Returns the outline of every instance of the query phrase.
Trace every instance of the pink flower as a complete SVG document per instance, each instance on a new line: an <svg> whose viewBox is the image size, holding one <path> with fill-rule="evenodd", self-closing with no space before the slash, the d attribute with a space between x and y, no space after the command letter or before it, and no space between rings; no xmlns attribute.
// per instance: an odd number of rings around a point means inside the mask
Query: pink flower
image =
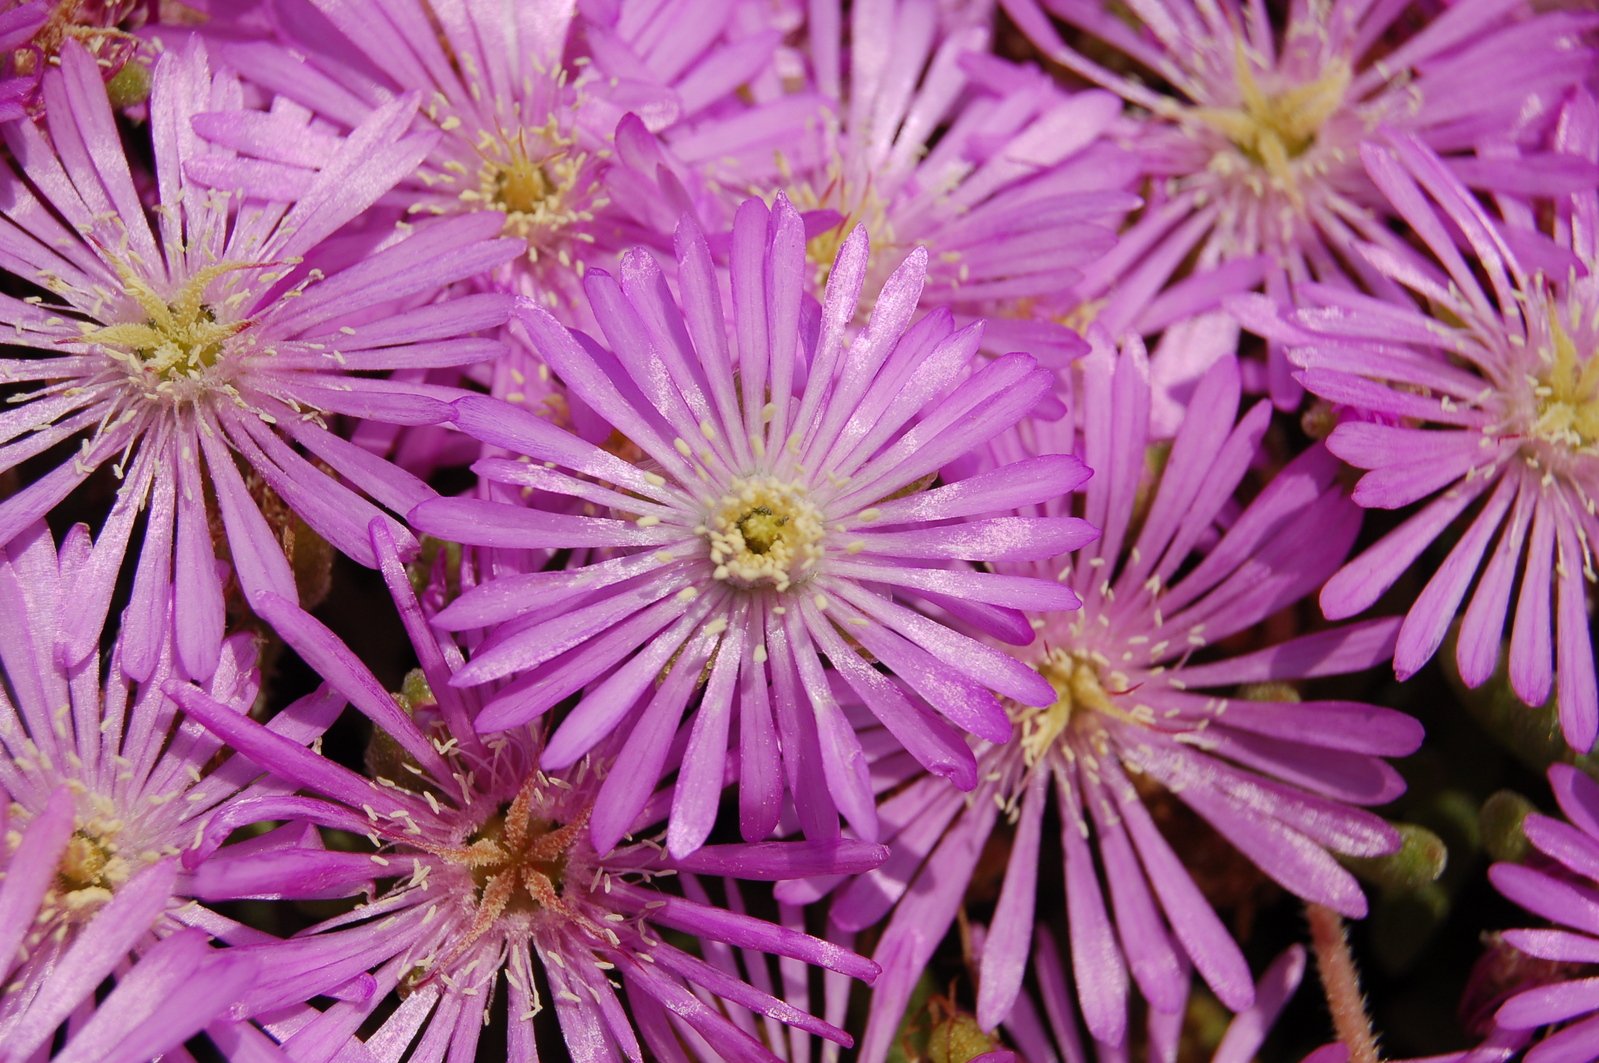
<svg viewBox="0 0 1599 1063"><path fill-rule="evenodd" d="M422 103L412 128L433 133L428 151L414 160L385 201L411 219L489 215L522 245L525 254L476 282L506 285L562 314L582 302L580 281L584 267L617 251L620 216L602 180L618 120L632 112L654 130L690 120L725 97L765 62L778 41L771 33L729 40L719 15L696 0L672 0L667 4L574 5L568 0L469 1L442 6L424 0L306 0L313 12L285 24L294 50L263 41L229 50L228 59L253 82L302 104L341 128L354 128L393 98L414 94ZM227 143L249 153L260 149L248 138L227 137ZM306 151L299 162L309 166L316 156Z"/></svg>
<svg viewBox="0 0 1599 1063"><path fill-rule="evenodd" d="M1418 511L1330 579L1320 598L1328 617L1347 617L1368 608L1453 525L1463 530L1410 608L1395 647L1394 670L1406 679L1431 659L1458 617L1456 661L1465 684L1478 687L1494 673L1510 612L1509 678L1512 690L1529 705L1542 705L1554 692L1565 737L1575 750L1588 751L1599 734L1599 703L1586 595L1593 578L1592 548L1599 483L1599 250L1592 225L1599 199L1592 189L1570 199L1549 241L1528 209L1511 206L1494 219L1424 143L1397 136L1389 147L1365 152L1370 177L1420 239L1425 253L1391 236L1358 245L1365 262L1416 296L1379 299L1312 285L1304 290L1306 308L1279 327L1264 312L1260 325L1291 344L1307 390L1359 413L1334 431L1327 444L1340 458L1365 471L1353 496L1363 506ZM1586 96L1566 109L1560 144L1580 161L1599 157L1599 122Z"/></svg>
<svg viewBox="0 0 1599 1063"><path fill-rule="evenodd" d="M530 506L460 498L426 502L412 516L431 535L500 549L578 551L569 569L505 575L462 597L439 616L450 629L494 628L455 683L515 680L490 696L477 726L488 731L530 721L582 690L584 698L555 726L543 761L562 771L619 728L628 738L619 758L632 769L607 776L591 821L596 848L607 849L633 821L682 744L667 847L678 856L695 851L712 828L731 741L739 750L740 823L746 840L769 835L790 792L807 837L836 838L840 811L862 838L877 834L864 752L830 687L822 658L920 764L970 790L978 776L963 731L1003 743L1012 729L999 695L1038 706L1054 700L1051 686L1023 663L964 632L967 625L1014 644L1033 640L1024 610L1074 609L1077 596L1052 578L980 572L970 562L1053 558L1093 537L1086 523L1070 517L1018 518L1015 507L1058 497L1087 477L1080 461L1059 454L930 487L941 471L1017 421L1050 389L1052 378L1023 353L975 363L982 325L956 330L946 309L913 323L927 256L915 250L884 285L865 330L847 344L868 266L867 235L858 227L842 245L820 310L806 295L809 276L800 215L781 196L772 210L750 199L733 226L731 325L704 238L688 221L678 231L677 303L648 253L626 255L619 280L592 270L585 282L612 351L570 333L537 308L518 312L540 357L622 440L605 451L526 413L487 399L460 400L455 421L462 430L532 461L485 459L475 467L485 479L524 491ZM542 508L542 497L583 505L585 516Z"/></svg>
<svg viewBox="0 0 1599 1063"><path fill-rule="evenodd" d="M84 564L92 547L81 525L65 536L59 555L46 528L36 523L0 552L0 742L0 1059L40 1059L63 1022L72 1035L59 1060L147 1059L205 1027L226 1038L230 1020L292 1006L323 992L359 997L371 991L364 970L318 941L281 942L218 913L207 902L239 899L240 894L212 889L197 875L182 873L175 855L193 844L212 817L284 788L183 717L161 688L174 671L170 643L163 643L148 682L132 681L123 667L129 632L114 640L104 668L98 654L68 667L56 655L54 632L73 616L72 573ZM249 712L260 686L251 639L241 635L227 639L205 689L211 704L238 718ZM286 706L270 725L279 738L304 750L333 719L326 698L311 697ZM96 993L109 977L116 990L96 1007ZM208 947L213 936L234 946L223 952ZM110 1053L119 1038L131 1038L120 1056Z"/></svg>
<svg viewBox="0 0 1599 1063"><path fill-rule="evenodd" d="M824 280L843 239L860 223L879 252L866 289L874 292L888 276L888 265L918 245L930 249L921 309L948 308L959 325L985 320L984 348L994 354L1024 349L1047 365L1061 365L1087 348L1059 318L1076 308L1058 296L1115 243L1115 228L1138 201L1129 191L1138 168L1135 156L1110 143L1121 112L1120 100L1106 91L1065 92L1040 68L1009 63L991 54L990 31L976 12L950 26L930 4L867 0L851 5L846 19L837 2L810 5L802 77L751 82L752 105L676 133L670 145L655 145L635 121L617 129L618 164L606 178L621 204L660 234L672 230L678 214L690 209L706 232L722 232L751 190L779 190L806 215L807 254L817 275Z"/></svg>
<svg viewBox="0 0 1599 1063"><path fill-rule="evenodd" d="M1162 244L1204 269L1263 252L1272 256L1264 290L1279 302L1288 302L1291 286L1314 280L1338 287L1393 287L1351 253L1353 246L1378 234L1392 213L1359 166L1359 151L1383 127L1412 134L1445 157L1460 177L1481 188L1515 194L1528 189L1527 174L1542 171L1571 187L1584 178L1550 169L1548 156L1536 155L1521 163L1483 161L1468 154L1480 141L1537 131L1538 95L1553 96L1588 76L1594 55L1581 39L1589 18L1574 12L1533 13L1521 2L1462 0L1440 11L1412 0L1375 6L1360 0L1268 6L1231 1L1134 0L1135 23L1101 0L1037 0L1005 0L1003 6L1049 58L1121 96L1146 116L1135 142L1155 189L1143 214L1122 237L1125 242ZM1142 74L1136 77L1090 58L1060 39L1043 8L1090 36ZM1280 407L1297 405L1300 395L1280 346L1272 346L1268 390Z"/></svg>
<svg viewBox="0 0 1599 1063"><path fill-rule="evenodd" d="M1361 516L1335 483L1337 464L1318 447L1285 466L1240 513L1232 510L1235 493L1258 454L1272 412L1264 401L1241 415L1237 362L1221 361L1204 376L1157 480L1149 472L1150 401L1147 364L1137 343L1118 359L1098 332L1096 350L1081 362L1074 422L1029 422L1003 440L996 458L1076 449L1097 472L1079 497L1044 504L1036 513L1075 513L1105 529L1100 539L1074 556L1060 580L1084 600L1081 612L1044 618L1035 644L1010 651L1048 681L1055 697L1041 705L1011 704L1017 740L978 748L979 784L970 796L953 793L900 758L874 762L888 862L852 883L786 884L779 896L797 903L837 886L830 917L843 931L858 931L893 913L873 956L883 968L862 1048L862 1060L882 1060L916 981L954 919L979 856L1004 816L1013 826L1010 854L978 974L977 1021L991 1030L1008 1014L1021 989L1037 911L1061 900L1039 896L1043 827L1054 804L1063 827L1065 908L1078 1008L1094 1039L1116 1046L1127 1036L1129 990L1136 987L1157 1013L1180 1010L1194 969L1230 1009L1250 1007L1253 985L1242 953L1156 825L1144 794L1158 784L1286 890L1354 917L1366 913L1362 890L1333 854L1372 856L1392 850L1398 837L1379 817L1351 806L1388 802L1404 790L1400 775L1381 758L1412 753L1423 737L1415 721L1396 711L1348 701L1254 700L1240 695L1241 684L1295 681L1365 669L1390 652L1395 622L1376 621L1309 634L1237 656L1211 650L1313 592L1351 548ZM1015 575L1038 569L1005 564L999 571Z"/></svg>
<svg viewBox="0 0 1599 1063"><path fill-rule="evenodd" d="M1489 876L1500 892L1522 908L1554 924L1547 928L1504 931L1505 941L1531 957L1568 964L1587 965L1599 963L1599 809L1599 784L1568 765L1558 764L1549 768L1549 779L1564 820L1531 813L1523 825L1529 843L1549 861L1538 865L1494 864ZM1495 1012L1498 1040L1520 1031L1522 1038L1532 1038L1541 1027L1545 1032L1525 1054L1526 1063L1540 1063L1591 1058L1599 1035L1599 977L1572 977L1518 992Z"/></svg>
<svg viewBox="0 0 1599 1063"><path fill-rule="evenodd" d="M629 840L614 850L593 847L585 828L605 779L629 774L630 765L597 754L562 772L545 767L543 733L524 725L481 738L474 726L482 710L481 692L451 687L462 651L430 626L384 524L372 523L373 546L420 665L400 704L333 634L290 601L268 597L261 608L280 635L326 682L331 697L346 699L378 727L371 780L278 735L192 686L172 687L173 695L208 729L287 786L231 807L211 821L183 862L206 889L273 897L370 896L370 901L298 938L373 970L378 993L334 1004L285 1029L291 1049L333 1059L352 1031L399 994L403 998L364 1040L370 1058L389 1063L444 1048L468 1059L479 1045L485 1008L503 990L508 1004L508 1041L489 1053L512 1059L536 1058L534 1016L552 1004L572 1057L584 1063L615 1059L678 1058L684 1041L729 1060L773 1060L754 1020L759 1016L849 1047L848 1034L742 979L718 962L730 946L778 956L870 981L876 966L842 947L713 903L697 876L758 881L865 871L887 855L880 846L851 841L711 845L684 859L669 858L651 830L667 807L664 794L628 824ZM268 849L217 845L241 825L278 820L341 829L372 840L372 852L336 851L306 844Z"/></svg>
<svg viewBox="0 0 1599 1063"><path fill-rule="evenodd" d="M318 152L321 169L277 182L278 202L237 198L207 187L245 173L269 185L261 170L201 141L190 127L201 111L215 125L248 127L260 116L240 111L241 91L234 77L211 75L203 49L166 54L157 67L150 107L157 197L153 230L132 179L94 59L71 41L44 80L47 137L30 122L12 122L3 129L13 159L0 238L0 265L37 290L25 299L0 294L0 316L15 354L0 360L0 383L17 386L0 426L0 471L79 439L80 449L0 504L0 545L50 511L104 465L123 481L114 504L75 582L76 609L60 632L70 659L92 652L136 525L144 525L125 626L124 667L136 678L150 675L172 587L183 603L175 614L178 667L196 679L216 668L224 623L223 589L209 523L219 515L234 568L246 592L294 595L294 578L262 505L273 493L317 533L361 563L374 563L363 529L382 509L403 512L433 494L422 482L339 438L325 422L336 414L413 424L440 421L449 409L431 388L387 381L373 371L472 362L496 354L499 344L469 334L503 324L509 300L492 294L423 306L441 287L495 266L517 252L491 216L425 226L345 268L318 258L324 240L363 210L428 151L429 137L404 136L415 101L396 100L342 141L302 127L297 148ZM387 516L402 542L410 535Z"/></svg>

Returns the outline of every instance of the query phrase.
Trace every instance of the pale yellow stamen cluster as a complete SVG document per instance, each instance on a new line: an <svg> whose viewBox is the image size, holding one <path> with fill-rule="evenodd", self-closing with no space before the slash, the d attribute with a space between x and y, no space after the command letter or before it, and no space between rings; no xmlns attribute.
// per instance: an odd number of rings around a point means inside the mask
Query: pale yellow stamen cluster
<svg viewBox="0 0 1599 1063"><path fill-rule="evenodd" d="M156 385L172 382L199 382L220 363L226 353L228 340L249 325L247 320L221 321L205 296L209 286L221 276L241 266L223 263L202 268L180 286L170 300L159 295L146 280L119 262L116 267L125 292L145 315L145 321L83 326L83 339L102 348L126 364L136 381Z"/></svg>
<svg viewBox="0 0 1599 1063"><path fill-rule="evenodd" d="M549 235L594 219L596 210L605 203L588 171L589 154L579 148L571 137L563 134L553 115L542 127L524 127L509 133L481 131L475 148L481 160L476 176L476 186L462 189L458 198L471 208L499 210L506 215L505 233L528 240L530 259L551 251ZM587 234L569 233L571 239L584 239Z"/></svg>
<svg viewBox="0 0 1599 1063"><path fill-rule="evenodd" d="M1269 185L1297 204L1303 203L1298 160L1313 148L1324 125L1344 104L1352 78L1351 65L1341 58L1330 61L1317 79L1272 93L1262 86L1241 42L1235 48L1235 80L1241 101L1232 107L1198 107L1189 112L1191 118L1226 137L1248 162L1265 171Z"/></svg>
<svg viewBox="0 0 1599 1063"><path fill-rule="evenodd" d="M779 593L808 578L823 553L824 526L821 511L810 501L802 487L766 476L736 479L705 525L715 577L747 588L769 583Z"/></svg>
<svg viewBox="0 0 1599 1063"><path fill-rule="evenodd" d="M895 245L894 231L887 213L887 202L870 181L864 189L853 189L844 176L842 161L835 155L819 188L809 181L795 182L786 161L779 155L779 170L791 203L801 211L832 210L845 216L839 224L811 238L806 244L806 258L815 267L815 284L825 285L843 242L857 225L865 224L874 251L870 264L890 261L895 257L883 252ZM874 293L880 286L882 278L872 278L879 283L867 283L863 290Z"/></svg>
<svg viewBox="0 0 1599 1063"><path fill-rule="evenodd" d="M1116 702L1115 696L1127 692L1133 685L1128 677L1118 672L1108 672L1096 655L1056 648L1050 651L1035 667L1051 683L1057 694L1057 700L1050 706L1020 708L1015 717L1020 733L1019 744L1027 764L1031 766L1046 756L1065 732L1086 713L1104 714L1123 719L1132 719L1128 710Z"/></svg>
<svg viewBox="0 0 1599 1063"><path fill-rule="evenodd" d="M41 901L32 928L22 944L23 953L30 953L51 935L62 935L100 910L139 869L159 858L161 854L127 846L122 823L108 802L91 797L91 804L104 809L88 816L80 815L56 867L55 873ZM15 826L3 839L3 851L14 852L21 842L23 830ZM11 804L9 819L14 824L24 824L31 816L19 804Z"/></svg>
<svg viewBox="0 0 1599 1063"><path fill-rule="evenodd" d="M132 872L127 860L118 853L113 842L91 831L79 829L70 839L58 865L54 886L61 907L70 913L92 910L109 901L115 889L124 884Z"/></svg>
<svg viewBox="0 0 1599 1063"><path fill-rule="evenodd" d="M1599 442L1599 357L1580 358L1575 341L1557 318L1550 321L1550 343L1545 359L1545 370L1538 375L1533 387L1537 413L1530 429L1531 436L1573 452L1592 453Z"/></svg>

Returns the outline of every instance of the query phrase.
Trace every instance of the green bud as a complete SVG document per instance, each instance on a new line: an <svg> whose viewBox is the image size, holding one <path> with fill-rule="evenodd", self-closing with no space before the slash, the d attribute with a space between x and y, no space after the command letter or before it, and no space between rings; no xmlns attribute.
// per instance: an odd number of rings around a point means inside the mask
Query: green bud
<svg viewBox="0 0 1599 1063"><path fill-rule="evenodd" d="M1359 877L1387 891L1414 892L1432 884L1441 876L1447 863L1448 850L1441 838L1430 830L1415 824L1399 823L1393 825L1402 838L1399 850L1384 856L1364 858L1348 857L1342 861Z"/></svg>
<svg viewBox="0 0 1599 1063"><path fill-rule="evenodd" d="M1000 1047L997 1038L982 1031L974 1017L964 1013L956 1013L937 1023L930 1033L928 1045L928 1057L932 1063L968 1063L971 1059Z"/></svg>
<svg viewBox="0 0 1599 1063"><path fill-rule="evenodd" d="M1489 679L1479 687L1469 689L1459 676L1455 648L1458 626L1457 621L1439 655L1446 678L1471 716L1523 765L1541 774L1554 762L1572 763L1599 779L1599 763L1591 753L1576 756L1568 746L1561 731L1555 692L1541 706L1526 706L1511 687L1508 674L1508 648L1503 646L1498 667Z"/></svg>
<svg viewBox="0 0 1599 1063"><path fill-rule="evenodd" d="M416 707L437 705L437 700L424 674L421 669L412 669L404 678L398 698L402 708L410 715L414 715Z"/></svg>
<svg viewBox="0 0 1599 1063"><path fill-rule="evenodd" d="M123 65L112 78L105 83L109 101L114 109L122 109L142 104L149 98L151 85L151 75L149 69L136 60L130 60Z"/></svg>
<svg viewBox="0 0 1599 1063"><path fill-rule="evenodd" d="M1506 790L1501 790L1491 795L1483 804L1479 812L1480 828L1487 853L1494 861L1519 862L1524 859L1529 849L1529 844L1523 829L1523 822L1527 814L1536 810L1535 806L1522 795Z"/></svg>
<svg viewBox="0 0 1599 1063"><path fill-rule="evenodd" d="M325 601L331 588L333 563L335 555L335 549L296 514L284 531L283 539L299 590L302 606L309 611Z"/></svg>
<svg viewBox="0 0 1599 1063"><path fill-rule="evenodd" d="M414 591L420 598L431 585L435 570L442 555L445 581L446 601L453 601L460 593L460 575L462 555L462 545L423 535L420 541L421 549L417 558L409 565L407 570Z"/></svg>
<svg viewBox="0 0 1599 1063"><path fill-rule="evenodd" d="M1338 424L1338 416L1333 406L1324 400L1313 400L1301 416L1301 429L1310 439L1319 440L1327 438Z"/></svg>

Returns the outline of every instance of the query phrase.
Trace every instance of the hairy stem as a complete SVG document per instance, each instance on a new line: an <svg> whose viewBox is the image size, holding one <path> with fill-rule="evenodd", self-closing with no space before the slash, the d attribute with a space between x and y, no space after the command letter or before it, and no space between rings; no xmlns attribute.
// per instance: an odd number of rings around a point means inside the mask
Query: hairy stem
<svg viewBox="0 0 1599 1063"><path fill-rule="evenodd" d="M1375 1037L1360 988L1358 974L1349 946L1343 922L1337 913L1321 905L1307 904L1306 909L1319 974L1332 1018L1337 1040L1348 1049L1350 1063L1379 1063L1380 1058Z"/></svg>

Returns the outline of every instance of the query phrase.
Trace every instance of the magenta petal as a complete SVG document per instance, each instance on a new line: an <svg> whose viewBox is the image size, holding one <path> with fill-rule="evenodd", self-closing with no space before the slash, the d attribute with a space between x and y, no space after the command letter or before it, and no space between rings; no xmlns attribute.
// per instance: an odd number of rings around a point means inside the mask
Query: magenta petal
<svg viewBox="0 0 1599 1063"><path fill-rule="evenodd" d="M7 865L5 877L0 883L0 979L6 978L20 957L19 946L32 923L40 901L52 882L55 870L73 831L75 817L72 796L64 786L51 793L49 801L28 826Z"/></svg>

